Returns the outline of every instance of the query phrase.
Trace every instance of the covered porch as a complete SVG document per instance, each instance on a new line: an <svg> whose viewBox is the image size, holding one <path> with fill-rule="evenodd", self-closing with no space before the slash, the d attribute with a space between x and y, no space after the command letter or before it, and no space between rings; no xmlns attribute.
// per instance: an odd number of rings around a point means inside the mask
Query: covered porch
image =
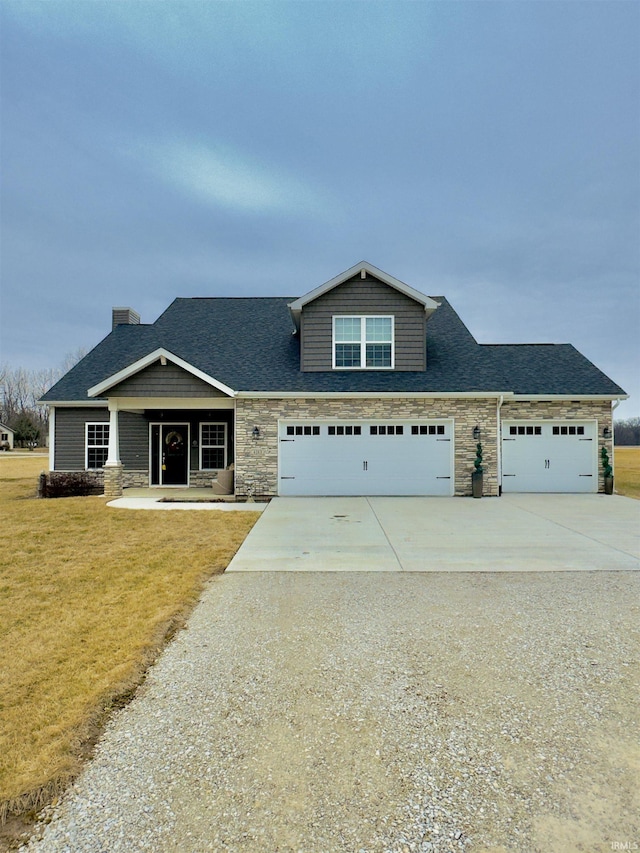
<svg viewBox="0 0 640 853"><path fill-rule="evenodd" d="M156 499L188 493L190 500L199 494L210 497L217 492L230 491L233 495L233 478L228 471L235 461L235 408L233 400L221 398L210 399L144 400L135 401L111 397L108 401L109 415L108 450L104 468L105 496L114 497L140 490L152 492ZM224 480L227 488L219 488Z"/></svg>

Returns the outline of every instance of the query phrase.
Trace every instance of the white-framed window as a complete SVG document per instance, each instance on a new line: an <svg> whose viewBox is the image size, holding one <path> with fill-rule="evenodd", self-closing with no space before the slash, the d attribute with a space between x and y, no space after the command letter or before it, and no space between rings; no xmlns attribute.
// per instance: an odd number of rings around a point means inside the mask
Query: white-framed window
<svg viewBox="0 0 640 853"><path fill-rule="evenodd" d="M333 316L333 369L394 369L394 316Z"/></svg>
<svg viewBox="0 0 640 853"><path fill-rule="evenodd" d="M101 422L94 423L86 423L86 439L85 443L86 451L86 468L90 470L99 469L104 466L108 457L109 431L109 423Z"/></svg>
<svg viewBox="0 0 640 853"><path fill-rule="evenodd" d="M227 423L200 423L200 470L224 470L227 466L227 446L226 439Z"/></svg>

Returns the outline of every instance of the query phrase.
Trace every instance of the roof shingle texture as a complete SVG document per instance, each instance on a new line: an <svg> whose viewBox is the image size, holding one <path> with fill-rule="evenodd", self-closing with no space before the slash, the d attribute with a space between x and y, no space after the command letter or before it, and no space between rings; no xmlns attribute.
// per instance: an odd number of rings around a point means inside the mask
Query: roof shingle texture
<svg viewBox="0 0 640 853"><path fill-rule="evenodd" d="M88 389L161 347L236 391L333 392L398 393L513 392L518 394L621 395L625 392L569 344L479 345L444 297L432 297L441 304L427 322L427 370L418 372L350 371L300 372L299 336L295 334L288 305L295 297L272 298L177 298L153 325L119 325L42 397L46 401L88 401Z"/></svg>

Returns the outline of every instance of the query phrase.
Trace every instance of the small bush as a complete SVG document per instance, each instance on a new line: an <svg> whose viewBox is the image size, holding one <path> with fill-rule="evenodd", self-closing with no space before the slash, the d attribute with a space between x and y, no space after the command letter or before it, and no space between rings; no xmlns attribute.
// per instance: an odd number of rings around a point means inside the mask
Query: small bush
<svg viewBox="0 0 640 853"><path fill-rule="evenodd" d="M38 493L40 497L52 498L95 495L103 495L104 487L93 475L86 472L51 472L40 474Z"/></svg>

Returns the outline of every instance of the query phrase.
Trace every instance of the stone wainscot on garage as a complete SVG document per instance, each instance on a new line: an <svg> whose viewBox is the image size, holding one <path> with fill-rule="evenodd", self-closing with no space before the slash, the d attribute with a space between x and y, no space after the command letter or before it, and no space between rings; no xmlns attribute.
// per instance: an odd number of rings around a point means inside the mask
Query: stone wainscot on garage
<svg viewBox="0 0 640 853"><path fill-rule="evenodd" d="M177 298L153 324L143 324L131 308L113 308L112 331L42 398L50 408L50 468L56 471L88 471L104 482L105 494L118 497L126 487L200 487L212 484L224 469L233 469L235 495L469 495L478 441L483 447L484 495L496 496L504 492L602 492L601 448L612 458L612 410L626 393L569 344L479 345L444 296L427 296L364 261L300 297L246 298Z"/></svg>

